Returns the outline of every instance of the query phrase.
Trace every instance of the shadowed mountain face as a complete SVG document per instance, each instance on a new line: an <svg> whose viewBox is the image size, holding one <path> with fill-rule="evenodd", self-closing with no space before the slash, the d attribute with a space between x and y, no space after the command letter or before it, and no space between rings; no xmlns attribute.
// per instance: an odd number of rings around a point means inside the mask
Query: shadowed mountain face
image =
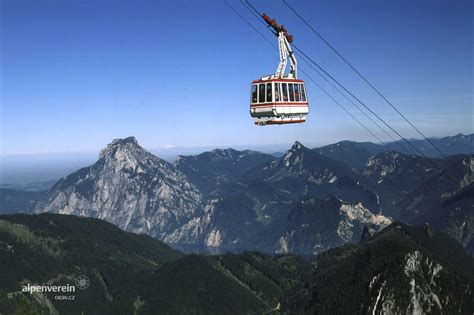
<svg viewBox="0 0 474 315"><path fill-rule="evenodd" d="M323 155L328 157L345 163L349 166L357 170L359 170L365 166L369 158L370 157L385 150L384 146L366 142L341 141L337 143L313 149L315 151Z"/></svg>
<svg viewBox="0 0 474 315"><path fill-rule="evenodd" d="M284 193L287 192L290 198L297 201L301 201L305 197L323 199L332 194L345 201L353 203L362 203L373 210L377 210L377 204L376 195L367 189L367 182L365 178L345 165L344 163L328 158L313 151L305 147L297 141L284 156L266 166L259 172L252 173L248 178L260 183L264 183L273 187L273 189Z"/></svg>
<svg viewBox="0 0 474 315"><path fill-rule="evenodd" d="M474 156L469 156L459 155L450 157L450 163L443 161L446 164L445 171L422 182L413 189L410 194L406 195L394 204L401 209L401 217L403 220L415 223L430 222L430 217L435 217L439 215L442 207L449 207L460 201L466 201L474 197L470 193L472 190L472 186L474 179ZM457 210L469 211L471 207L461 207Z"/></svg>
<svg viewBox="0 0 474 315"><path fill-rule="evenodd" d="M319 252L349 242L353 242L361 238L364 227L376 231L385 226L391 223L390 219L382 215L376 215L364 207L361 203L354 205L343 202L333 196L324 200L312 199L306 200L300 203L288 216L285 228L285 234L279 239L280 249L281 252L299 252L304 253Z"/></svg>
<svg viewBox="0 0 474 315"><path fill-rule="evenodd" d="M430 162L417 156L409 156L391 151L381 153L369 159L367 166L362 170L363 174L373 180L371 187L378 195L382 213L407 223L421 225L428 223L435 227L444 231L463 244L473 254L474 232L474 201L472 193L472 187L474 180L474 157L470 155L458 155L449 157L449 160L434 159ZM440 171L434 165L438 166L444 171Z"/></svg>
<svg viewBox="0 0 474 315"><path fill-rule="evenodd" d="M396 202L405 196L412 195L412 191L419 185L439 176L439 169L430 162L436 163L439 166L439 160L427 160L421 157L412 155L405 155L395 151L385 151L369 158L368 162L361 172L370 182L370 186L377 194L382 213L395 218L400 218L400 214L401 208L395 205ZM457 188L452 186L448 179L443 179L443 187L447 192Z"/></svg>
<svg viewBox="0 0 474 315"><path fill-rule="evenodd" d="M370 157L366 165L362 170L363 175L378 184L382 184L395 191L409 191L415 188L420 183L435 175L440 171L429 161L422 157L406 155L393 151L386 151ZM438 161L433 163L439 163Z"/></svg>
<svg viewBox="0 0 474 315"><path fill-rule="evenodd" d="M35 212L52 212L100 218L111 222L128 231L148 234L168 243L187 247L194 246L198 249L204 246L237 251L248 249L270 252L312 254L348 242L357 242L366 224L376 232L392 221L401 219L409 223L422 224L426 222L441 228L470 248L472 243L472 209L466 196L447 206L442 205L456 196L473 181L471 156L462 155L451 157L450 161L439 159L428 160L414 155L406 155L393 151L382 151L369 157L364 167L358 170L344 162L327 156L323 151L311 150L297 142L279 158L254 151L216 150L193 156L181 156L173 165L145 151L133 137L115 140L103 150L97 162L62 179L35 203ZM354 145L350 141L334 145L334 157L338 157L337 150L343 150L346 161L353 149L356 157L362 159L360 152L375 152L380 148L369 144Z"/></svg>
<svg viewBox="0 0 474 315"><path fill-rule="evenodd" d="M206 238L200 240L209 246L219 246L223 248L249 248L269 252L295 252L314 253L328 248L328 244L340 244L347 241L357 241L364 223L363 216L354 215L350 218L351 224L344 224L348 216L344 209L350 208L357 212L366 212L370 216L375 216L367 207L377 208L376 196L363 185L364 178L343 164L318 154L296 142L284 156L264 164L260 163L233 181L222 187L218 198L212 200L208 205L207 215L190 223L173 236L173 242L181 243L180 239L197 231L209 231ZM322 203L329 195L335 202L327 211L332 213L336 220L326 227L318 222L327 219L320 216L307 216L304 224L308 229L296 227L292 215L300 206L302 201L308 199ZM309 237L303 236L310 231L320 234L329 228L333 232L329 238ZM385 218L374 222L374 228L379 229L389 223L391 219ZM299 238L304 239L308 244L301 244ZM171 241L169 236L165 241Z"/></svg>
<svg viewBox="0 0 474 315"><path fill-rule="evenodd" d="M254 252L213 256L183 255L151 237L125 232L102 220L54 214L0 216L0 264L4 273L0 285L0 313L5 314L59 313L76 314L84 313L115 314L257 314L272 313L297 314L328 313L352 313L356 309L363 313L375 312L410 313L468 313L473 309L474 261L455 240L428 227L418 228L396 223L373 235L366 235L360 244L350 244L327 251L315 258L305 259L290 255L271 256ZM89 288L71 293L76 299L62 302L54 297L59 293L21 292L23 285L77 285L74 279L79 276L87 276L90 283Z"/></svg>
<svg viewBox="0 0 474 315"><path fill-rule="evenodd" d="M416 222L429 222L435 228L446 232L461 243L472 254L474 254L474 184L471 183L453 195L445 199L439 203L439 199L434 201L429 199L429 194L425 193L423 198L418 198L418 201L411 201L406 199L401 202L407 206L407 210L402 213L404 217L408 220ZM427 187L425 192L429 191Z"/></svg>
<svg viewBox="0 0 474 315"><path fill-rule="evenodd" d="M435 227L448 233L454 238L461 242L474 255L474 156L457 155L450 158L451 163L447 163L445 172L424 182L419 185L409 194L400 199L395 203L395 207L402 209L401 214L401 220L419 225L424 223L428 223ZM460 187L458 189L452 190L446 189L447 185Z"/></svg>
<svg viewBox="0 0 474 315"><path fill-rule="evenodd" d="M173 165L187 176L189 180L199 187L201 191L205 194L219 195L219 191L223 186L241 179L242 176L257 166L262 165L274 159L273 156L251 150L239 151L232 149L217 149L212 151L203 153L195 156L179 156Z"/></svg>

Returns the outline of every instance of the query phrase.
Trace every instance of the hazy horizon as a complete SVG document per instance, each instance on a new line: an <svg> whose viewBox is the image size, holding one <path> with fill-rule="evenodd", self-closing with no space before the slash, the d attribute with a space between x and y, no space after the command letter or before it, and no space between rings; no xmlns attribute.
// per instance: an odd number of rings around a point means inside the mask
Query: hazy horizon
<svg viewBox="0 0 474 315"><path fill-rule="evenodd" d="M165 145L161 147L146 147L141 144L140 139L132 135L121 138L112 138L109 142L105 143L102 147L95 149L79 151L80 150L64 151L40 152L36 152L21 154L2 154L0 151L0 158L7 160L12 160L16 159L19 163L23 157L27 159L30 157L40 160L43 158L47 159L51 157L59 159L74 156L80 159L86 156L94 155L98 155L102 149L103 149L115 139L124 139L128 137L135 137L140 145L150 152L155 153L163 152L167 155L173 154L174 156L176 152L184 152L176 154L176 155L197 154L216 149L226 149L230 148L238 150L255 150L267 153L271 153L281 151L282 147L287 149L297 141L308 147L315 148L344 141L363 142L370 142L376 144L380 144L375 141L367 140L357 140L347 139L331 140L315 142L307 142L297 139L291 142L281 143L259 144L228 144L212 146L213 145L195 146L175 146ZM462 135L467 136L473 133L456 133L448 135L436 137L429 137L427 138L437 139ZM406 140L424 140L420 137L411 137ZM394 141L387 141L384 144L390 143Z"/></svg>
<svg viewBox="0 0 474 315"><path fill-rule="evenodd" d="M51 181L56 180L80 168L91 165L98 160L100 151L115 139L111 139L108 143L104 144L100 149L88 151L64 152L16 155L0 156L0 185L17 185ZM180 155L195 155L216 149L223 149L232 148L238 150L252 150L270 154L286 152L297 141L301 142L303 145L312 149L346 140L324 143L307 143L303 141L296 140L290 143L262 145L239 145L217 146L213 147L209 146L183 147L149 148L143 147L148 151L157 156L171 163ZM137 139L139 145L141 146L140 139ZM448 138L457 135L449 135ZM421 140L413 138L409 140ZM466 136L471 134L463 134Z"/></svg>

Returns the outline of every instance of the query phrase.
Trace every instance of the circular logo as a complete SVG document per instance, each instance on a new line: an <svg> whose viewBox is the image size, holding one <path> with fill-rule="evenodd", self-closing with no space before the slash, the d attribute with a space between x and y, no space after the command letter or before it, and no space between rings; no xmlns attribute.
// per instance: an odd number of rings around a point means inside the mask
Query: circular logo
<svg viewBox="0 0 474 315"><path fill-rule="evenodd" d="M89 279L86 275L81 275L77 277L76 276L75 280L77 288L81 290L84 290L88 288L90 284L90 280Z"/></svg>

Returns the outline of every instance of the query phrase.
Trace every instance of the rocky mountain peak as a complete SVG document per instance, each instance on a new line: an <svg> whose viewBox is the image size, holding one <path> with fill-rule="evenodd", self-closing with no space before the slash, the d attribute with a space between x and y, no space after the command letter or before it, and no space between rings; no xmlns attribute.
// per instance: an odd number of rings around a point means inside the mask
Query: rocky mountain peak
<svg viewBox="0 0 474 315"><path fill-rule="evenodd" d="M135 137L131 136L128 137L123 139L114 139L112 142L113 145L123 145L129 143L133 144L138 145L138 142Z"/></svg>
<svg viewBox="0 0 474 315"><path fill-rule="evenodd" d="M291 148L290 150L295 150L308 149L305 146L298 141L295 141L295 142Z"/></svg>
<svg viewBox="0 0 474 315"><path fill-rule="evenodd" d="M138 143L138 142L135 137L131 136L123 139L115 139L102 150L101 151L99 156L100 158L104 158L109 156L113 156L117 151L130 152L132 152L138 150L144 150Z"/></svg>
<svg viewBox="0 0 474 315"><path fill-rule="evenodd" d="M341 162L334 160L304 146L300 142L296 141L292 147L278 160L272 163L271 168L274 172L280 173L281 176L288 172L290 173L307 174L312 176L312 180L326 182L330 181L331 183L341 176L344 176L351 172L346 165Z"/></svg>
<svg viewBox="0 0 474 315"><path fill-rule="evenodd" d="M295 167L296 165L299 170L302 166L302 162L304 158L305 152L309 152L311 153L309 149L302 145L299 141L295 141L293 145L275 165L282 165L286 168L292 169L294 165Z"/></svg>
<svg viewBox="0 0 474 315"><path fill-rule="evenodd" d="M171 165L158 157L152 154L139 145L137 140L133 137L129 137L122 139L115 139L100 152L99 159L104 164L106 169L113 169L115 172L122 171L143 173L152 170L156 170L157 168L170 170Z"/></svg>
<svg viewBox="0 0 474 315"><path fill-rule="evenodd" d="M369 161L384 160L389 160L391 161L399 159L403 155L398 152L393 150L388 150L375 155L369 159Z"/></svg>
<svg viewBox="0 0 474 315"><path fill-rule="evenodd" d="M239 152L231 148L226 148L228 149L215 149L211 151L210 152L211 155L217 158L227 159L232 158L237 154L239 153Z"/></svg>
<svg viewBox="0 0 474 315"><path fill-rule="evenodd" d="M306 151L310 151L310 150L298 141L295 141L295 142L292 146L285 154L282 158L283 160L287 161L290 159L292 159L299 156L305 152Z"/></svg>
<svg viewBox="0 0 474 315"><path fill-rule="evenodd" d="M384 176L393 172L400 166L400 163L402 163L410 156L407 156L395 151L384 151L369 158L364 171L368 174L374 172L382 176Z"/></svg>
<svg viewBox="0 0 474 315"><path fill-rule="evenodd" d="M190 183L184 174L167 162L155 156L140 146L134 136L123 139L115 139L101 151L99 160L91 166L79 170L59 181L57 185L46 194L36 205L36 212L53 212L80 215L100 218L113 223L124 229L139 233L145 232L156 237L160 237L172 231L199 211L199 206L201 195L195 186Z"/></svg>

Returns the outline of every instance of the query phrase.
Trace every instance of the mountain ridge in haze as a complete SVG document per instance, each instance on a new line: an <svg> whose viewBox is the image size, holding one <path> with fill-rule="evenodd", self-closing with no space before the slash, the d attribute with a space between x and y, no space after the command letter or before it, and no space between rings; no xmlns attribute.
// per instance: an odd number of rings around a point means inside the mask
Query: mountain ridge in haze
<svg viewBox="0 0 474 315"><path fill-rule="evenodd" d="M2 161L0 168L0 188L7 188L21 190L38 190L49 189L60 177L65 176L79 168L93 163L95 154L88 153L87 159L81 157L81 162L71 160L73 155L70 153L67 160L63 157L58 160L55 156L50 154L50 158L42 157L39 164L37 157L32 156L28 159L23 159L21 163L16 163L16 157L1 157ZM407 153L399 144L389 143L382 145L369 142L361 142L346 140L313 148L331 158L345 162L351 167L358 170L363 167L370 156L385 150L393 150ZM458 135L439 138L428 138L436 142L443 152L448 155L455 154L474 154L474 134L464 135L459 133ZM210 146L191 150L175 148L176 152L171 155L166 151L154 149L150 150L153 154L157 154L168 162L173 163L179 155L184 156L195 156L213 149ZM249 148L280 158L291 144L284 146L280 144L275 147L261 147L249 146L245 148L241 146L233 147L239 151L244 151ZM424 148L428 143L416 139L409 139L416 144L422 142ZM440 157L436 151L426 155L434 157ZM408 152L416 155L418 152ZM63 166L57 166L58 161ZM400 144L406 148L406 144Z"/></svg>

